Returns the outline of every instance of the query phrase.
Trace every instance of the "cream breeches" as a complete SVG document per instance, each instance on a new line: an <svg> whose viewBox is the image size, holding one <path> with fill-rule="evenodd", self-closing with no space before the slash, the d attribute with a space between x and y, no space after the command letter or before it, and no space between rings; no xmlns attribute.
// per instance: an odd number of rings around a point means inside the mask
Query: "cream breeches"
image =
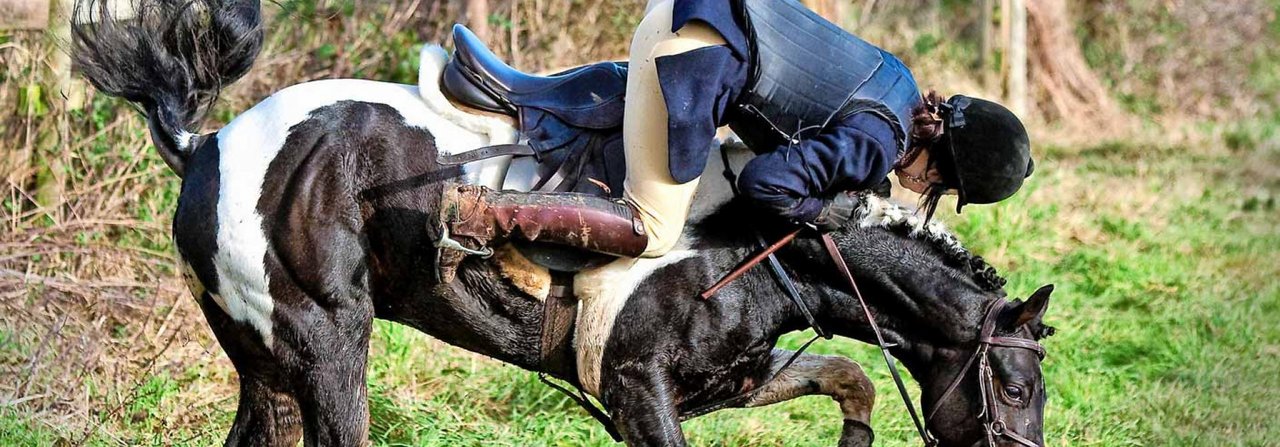
<svg viewBox="0 0 1280 447"><path fill-rule="evenodd" d="M646 8L646 15L636 29L631 43L623 130L627 171L624 186L624 196L636 206L649 239L644 257L661 256L674 247L683 229L699 179L694 179L683 184L675 182L670 173L668 151L668 115L657 72L655 58L678 54L705 47L725 44L723 37L704 22L690 22L676 32L672 33L672 0L650 0Z"/></svg>

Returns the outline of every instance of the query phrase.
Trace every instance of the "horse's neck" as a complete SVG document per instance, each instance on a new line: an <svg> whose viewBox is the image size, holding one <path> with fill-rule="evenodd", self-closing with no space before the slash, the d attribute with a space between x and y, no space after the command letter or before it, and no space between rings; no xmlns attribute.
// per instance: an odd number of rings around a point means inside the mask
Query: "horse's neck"
<svg viewBox="0 0 1280 447"><path fill-rule="evenodd" d="M877 341L863 309L864 302L877 322L886 342L895 346L893 353L910 366L926 363L936 347L967 344L976 336L987 304L997 297L966 280L969 272L952 272L956 267L906 244L916 244L885 229L858 228L836 238L850 237L840 243L863 300L852 294L850 285L838 271L821 243L812 239L798 240L782 253L808 307L825 330L875 345ZM786 306L782 308L784 326L804 325L803 316L797 306ZM786 300L785 296L764 296L778 293L772 290L755 292L756 300Z"/></svg>

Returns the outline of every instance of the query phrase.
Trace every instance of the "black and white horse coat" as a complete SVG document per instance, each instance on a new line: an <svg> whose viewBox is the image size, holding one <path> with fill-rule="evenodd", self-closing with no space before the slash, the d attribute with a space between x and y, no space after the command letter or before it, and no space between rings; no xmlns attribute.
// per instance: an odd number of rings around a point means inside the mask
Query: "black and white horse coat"
<svg viewBox="0 0 1280 447"><path fill-rule="evenodd" d="M423 50L423 87L359 80L316 81L285 88L241 114L216 133L197 136L183 130L194 114L184 87L144 88L165 73L117 66L122 58L103 57L117 46L154 59L156 48L124 45L130 39L148 41L152 34L87 35L77 30L78 60L96 87L145 105L159 151L184 178L172 229L191 290L241 378L240 400L228 445L293 445L303 435L308 445L359 445L367 437L366 364L372 319L381 318L406 324L454 345L532 370L538 366L543 301L550 286L545 272L508 249L491 259L468 258L452 283L437 283L433 274L438 202L446 183L462 181L521 189L533 183L527 161L494 160L455 168L436 164L437 155L515 141L515 130L500 120L465 114L445 102L434 83L445 54L438 47ZM575 337L576 371L551 371L557 378L577 382L601 401L615 419L626 442L633 445L683 445L680 419L704 404L753 391L745 406L765 405L808 394L825 394L840 402L844 425L840 446L869 445L873 387L857 365L844 358L804 354L787 371L778 371L791 353L773 348L781 335L806 328L803 317L765 271L752 271L709 300L697 300L698 293L752 250L755 235L750 212L733 204L726 181L702 181L681 245L660 259L624 259L578 275L574 283L581 302ZM986 307L1005 295L973 273L974 261L939 225L923 225L902 208L872 199L856 223L836 236L898 356L921 384L925 403L937 398L964 367L956 359L971 351ZM780 253L821 324L836 334L868 341L872 337L855 301L840 286L813 239L801 239ZM1001 413L1007 428L1039 441L1044 395L1038 358L1019 351L994 354L1002 383L1026 392ZM939 407L941 424L933 431L947 445L970 445L982 435L972 418L980 409L971 386ZM1007 305L1002 332L1036 338L1048 293ZM248 4L207 2L217 25L226 11L248 15ZM221 73L227 83L240 75Z"/></svg>

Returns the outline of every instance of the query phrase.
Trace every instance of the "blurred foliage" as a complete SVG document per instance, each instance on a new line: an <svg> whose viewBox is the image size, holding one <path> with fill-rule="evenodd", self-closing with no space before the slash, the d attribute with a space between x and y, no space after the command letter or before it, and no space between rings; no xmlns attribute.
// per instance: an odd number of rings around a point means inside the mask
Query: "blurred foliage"
<svg viewBox="0 0 1280 447"><path fill-rule="evenodd" d="M1079 37L1088 61L1110 84L1116 96L1133 112L1145 115L1181 113L1214 118L1240 117L1275 113L1280 87L1280 45L1280 26L1276 19L1280 1L1272 0L1132 0L1120 2L1103 0L1083 0L1075 3Z"/></svg>

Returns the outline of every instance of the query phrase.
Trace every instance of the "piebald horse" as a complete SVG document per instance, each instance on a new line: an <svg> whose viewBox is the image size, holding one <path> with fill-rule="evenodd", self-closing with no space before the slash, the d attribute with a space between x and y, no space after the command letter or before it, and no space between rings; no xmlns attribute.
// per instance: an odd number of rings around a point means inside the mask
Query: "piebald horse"
<svg viewBox="0 0 1280 447"><path fill-rule="evenodd" d="M531 370L539 368L543 305L550 288L549 273L507 248L490 258L469 257L451 283L438 283L433 274L438 200L447 182L502 182L506 170L518 185L521 169L490 162L450 168L436 163L437 156L516 139L515 129L500 120L459 111L442 99L436 84L445 55L434 46L425 51L421 87L362 80L326 80L295 85L276 92L213 133L194 134L203 108L251 67L262 40L258 1L142 0L131 20L113 20L107 8L90 7L75 14L100 14L96 25L75 25L74 59L98 90L137 103L145 110L155 146L183 182L172 229L191 291L240 377L240 401L226 445L361 445L368 435L366 364L372 319L380 318L408 325L456 346ZM840 446L870 445L873 386L858 365L843 357L802 354L784 369L791 352L774 348L779 336L808 327L799 306L784 299L779 285L762 269L752 270L708 300L696 298L703 289L753 251L757 229L742 223L761 221L732 199L727 182L705 179L679 248L658 259L622 259L576 275L573 291L581 300L569 367L545 372L586 389L605 407L628 445L685 445L680 421L703 412L708 404L743 395L731 405L755 407L817 393L837 400L844 420ZM991 342L996 338L1032 343L1052 330L1041 323L1051 288L1042 288L1026 301L1006 301L1000 278L937 223L924 225L909 211L868 194L855 222L833 234L895 355L920 383L929 433L943 445L1040 444L1045 393L1038 352ZM778 253L819 323L836 335L874 341L863 312L814 237L802 237Z"/></svg>

